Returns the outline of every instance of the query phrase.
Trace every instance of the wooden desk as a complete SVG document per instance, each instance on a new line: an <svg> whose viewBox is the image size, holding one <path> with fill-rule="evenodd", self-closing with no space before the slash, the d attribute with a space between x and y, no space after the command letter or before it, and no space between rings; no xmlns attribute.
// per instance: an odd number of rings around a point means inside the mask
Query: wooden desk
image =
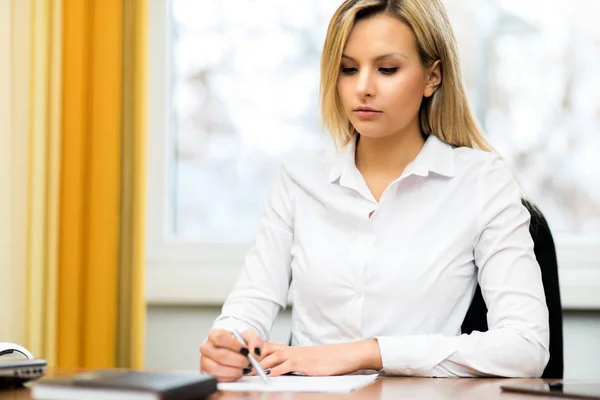
<svg viewBox="0 0 600 400"><path fill-rule="evenodd" d="M501 384L523 382L542 382L542 380L528 379L462 379L381 377L375 383L347 395L322 394L318 393L260 393L238 392L218 392L210 396L210 400L233 400L237 399L252 400L331 400L343 398L354 399L380 400L413 399L442 400L450 399L475 400L485 399L514 400L525 400L530 399L541 400L547 397L502 393L500 389ZM25 388L0 392L0 400L31 400L30 390ZM82 372L81 370L49 369L46 376L59 376Z"/></svg>

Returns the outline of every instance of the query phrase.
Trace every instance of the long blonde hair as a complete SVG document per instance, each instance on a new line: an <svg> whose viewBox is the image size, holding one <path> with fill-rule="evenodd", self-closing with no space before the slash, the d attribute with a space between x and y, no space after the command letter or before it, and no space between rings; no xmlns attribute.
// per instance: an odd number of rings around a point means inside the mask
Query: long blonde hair
<svg viewBox="0 0 600 400"><path fill-rule="evenodd" d="M393 16L409 26L414 34L422 65L426 68L432 66L436 60L440 60L442 75L441 84L430 98L424 97L419 113L420 128L424 135L434 134L448 144L465 147L477 148L487 151L492 151L492 147L488 144L471 111L462 80L455 37L445 9L440 0L346 0L336 11L330 22L321 58L321 108L324 126L329 130L337 147L343 147L355 137L356 131L345 114L337 87L343 50L354 25L358 20L380 14Z"/></svg>

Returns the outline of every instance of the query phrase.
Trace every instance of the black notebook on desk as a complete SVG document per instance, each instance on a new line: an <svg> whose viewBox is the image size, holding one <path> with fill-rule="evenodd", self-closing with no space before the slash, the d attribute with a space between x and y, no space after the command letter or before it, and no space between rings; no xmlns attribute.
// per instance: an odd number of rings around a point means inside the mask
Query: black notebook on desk
<svg viewBox="0 0 600 400"><path fill-rule="evenodd" d="M43 400L94 400L98 399L115 400L119 399L138 400L190 400L201 399L217 390L217 381L215 377L209 375L193 374L159 373L140 371L118 370L101 370L65 377L61 377L41 380L32 386L32 398Z"/></svg>

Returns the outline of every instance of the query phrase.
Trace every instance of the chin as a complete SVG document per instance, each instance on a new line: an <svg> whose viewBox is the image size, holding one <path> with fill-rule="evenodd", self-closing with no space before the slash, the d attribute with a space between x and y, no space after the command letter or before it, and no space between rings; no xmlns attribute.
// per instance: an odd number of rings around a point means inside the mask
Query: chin
<svg viewBox="0 0 600 400"><path fill-rule="evenodd" d="M362 136L375 139L378 138L382 138L390 135L390 132L379 130L381 129L359 129L359 128L355 126L356 131Z"/></svg>

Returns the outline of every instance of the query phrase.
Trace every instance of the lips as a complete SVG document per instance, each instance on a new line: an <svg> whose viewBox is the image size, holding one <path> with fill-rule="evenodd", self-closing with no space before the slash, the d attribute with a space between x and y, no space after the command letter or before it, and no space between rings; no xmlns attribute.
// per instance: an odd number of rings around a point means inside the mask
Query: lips
<svg viewBox="0 0 600 400"><path fill-rule="evenodd" d="M357 112L375 112L380 113L383 112L379 110L369 106L358 106L352 111Z"/></svg>
<svg viewBox="0 0 600 400"><path fill-rule="evenodd" d="M361 106L359 106L353 110L354 114L360 119L374 119L380 116L383 112L379 110L375 109L371 107Z"/></svg>

